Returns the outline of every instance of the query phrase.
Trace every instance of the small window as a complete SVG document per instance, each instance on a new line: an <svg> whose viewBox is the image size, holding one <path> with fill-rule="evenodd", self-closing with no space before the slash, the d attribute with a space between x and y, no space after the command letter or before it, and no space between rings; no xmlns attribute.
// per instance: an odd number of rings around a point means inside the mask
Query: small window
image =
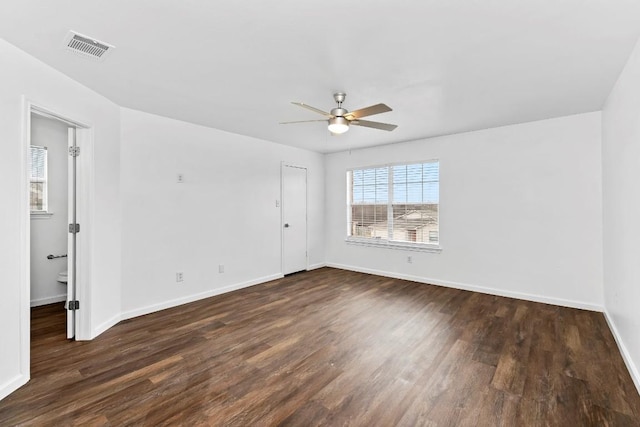
<svg viewBox="0 0 640 427"><path fill-rule="evenodd" d="M439 161L432 161L420 163L397 165L388 165L347 171L348 193L348 240L388 245L435 246L439 245Z"/></svg>
<svg viewBox="0 0 640 427"><path fill-rule="evenodd" d="M31 212L38 213L47 212L48 207L47 202L47 148L38 146L30 146L29 166L30 172L30 208Z"/></svg>

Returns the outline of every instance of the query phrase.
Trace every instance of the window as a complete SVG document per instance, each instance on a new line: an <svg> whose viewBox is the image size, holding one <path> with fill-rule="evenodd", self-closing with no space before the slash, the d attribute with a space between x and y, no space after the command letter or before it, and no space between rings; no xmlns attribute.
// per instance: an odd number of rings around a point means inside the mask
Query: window
<svg viewBox="0 0 640 427"><path fill-rule="evenodd" d="M398 165L389 165L364 169L356 169L347 172L348 192L348 241L394 246L435 247L439 242L439 226L438 222L439 200L439 161L430 161L421 163Z"/></svg>
<svg viewBox="0 0 640 427"><path fill-rule="evenodd" d="M38 146L30 146L29 166L30 170L30 210L36 213L43 212L47 212L47 148Z"/></svg>

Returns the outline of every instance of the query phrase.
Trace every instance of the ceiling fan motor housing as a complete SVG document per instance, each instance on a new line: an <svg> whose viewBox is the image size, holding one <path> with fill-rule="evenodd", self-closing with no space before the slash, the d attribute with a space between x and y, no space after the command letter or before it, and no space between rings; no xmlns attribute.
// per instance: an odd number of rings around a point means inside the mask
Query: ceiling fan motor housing
<svg viewBox="0 0 640 427"><path fill-rule="evenodd" d="M330 111L331 115L335 117L344 117L349 111L345 109L341 108L335 108Z"/></svg>

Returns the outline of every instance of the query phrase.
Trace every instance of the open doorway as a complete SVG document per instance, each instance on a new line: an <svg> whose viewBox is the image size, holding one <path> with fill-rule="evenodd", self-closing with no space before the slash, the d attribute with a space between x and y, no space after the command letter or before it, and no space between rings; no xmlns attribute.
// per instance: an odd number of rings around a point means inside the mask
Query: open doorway
<svg viewBox="0 0 640 427"><path fill-rule="evenodd" d="M67 150L69 125L58 120L31 112L31 137L29 149L29 182L30 228L30 307L39 307L50 305L64 309L64 303L67 299L68 265L68 228L69 206L68 157Z"/></svg>
<svg viewBox="0 0 640 427"><path fill-rule="evenodd" d="M88 269L90 220L89 215L89 182L92 163L92 132L89 126L57 114L51 111L27 102L24 146L25 150L26 189L29 208L27 234L27 257L24 288L28 295L30 307L45 307L52 313L59 309L55 319L66 319L66 328L63 321L60 325L60 336L70 339L85 339L88 334L84 333L83 324L88 324L90 304L83 304L84 313L80 314L81 295L88 295L90 288ZM82 224L84 236L79 233Z"/></svg>

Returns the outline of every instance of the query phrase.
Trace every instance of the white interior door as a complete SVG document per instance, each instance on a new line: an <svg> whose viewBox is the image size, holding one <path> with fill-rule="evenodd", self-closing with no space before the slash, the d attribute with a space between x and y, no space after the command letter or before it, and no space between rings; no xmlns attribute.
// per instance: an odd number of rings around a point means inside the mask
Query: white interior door
<svg viewBox="0 0 640 427"><path fill-rule="evenodd" d="M282 170L282 186L283 192L282 196L283 256L283 274L289 274L307 269L307 170L304 168L283 165Z"/></svg>
<svg viewBox="0 0 640 427"><path fill-rule="evenodd" d="M71 233L71 224L76 224L76 157L71 155L72 151L77 147L76 142L76 128L68 128L68 145L69 149L68 166L68 223L70 227L68 235L68 247L67 270L68 274L67 289L67 302L65 307L67 308L67 338L71 339L75 337L76 331L76 311L70 309L74 301L76 301L76 233Z"/></svg>

